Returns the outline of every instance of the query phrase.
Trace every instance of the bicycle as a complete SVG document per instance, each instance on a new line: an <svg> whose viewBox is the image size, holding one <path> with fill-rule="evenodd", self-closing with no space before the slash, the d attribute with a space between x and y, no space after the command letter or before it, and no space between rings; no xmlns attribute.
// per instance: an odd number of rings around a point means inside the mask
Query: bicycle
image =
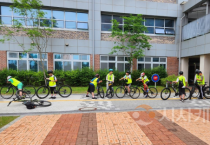
<svg viewBox="0 0 210 145"><path fill-rule="evenodd" d="M101 98L104 98L104 92L103 87L99 84L98 83L96 90L97 88L97 94L94 95L96 96L100 95Z"/></svg>
<svg viewBox="0 0 210 145"><path fill-rule="evenodd" d="M11 99L9 98L13 97L14 93L14 90L18 91L18 88L14 86L11 84L8 85L10 86L3 86L0 91L0 94L3 99ZM31 93L31 97L34 97L36 93L36 91L35 87L34 87L31 85L27 85L22 87L26 89L26 87L28 91L29 89Z"/></svg>
<svg viewBox="0 0 210 145"><path fill-rule="evenodd" d="M23 105L26 105L28 103L32 103L35 107L39 106L42 107L46 107L51 106L51 102L42 100L34 99L33 101L32 98L30 95L31 94L29 90L23 89L24 90L17 90L16 94L16 98L13 98L13 100L9 102L7 106L8 106L13 102L22 102ZM19 95L20 91L22 91L23 96L26 96L24 97L20 97ZM22 98L30 98L30 100L25 100Z"/></svg>
<svg viewBox="0 0 210 145"><path fill-rule="evenodd" d="M113 82L109 81L108 80L108 85L109 87L106 92L106 97L108 98L112 98L114 95Z"/></svg>
<svg viewBox="0 0 210 145"><path fill-rule="evenodd" d="M126 95L128 91L126 87L125 89L125 83L128 81L126 80L120 80L122 81L122 85L117 88L115 92L115 93L118 98L122 98ZM130 92L128 95L131 97ZM130 91L131 89L133 87L130 87Z"/></svg>
<svg viewBox="0 0 210 145"><path fill-rule="evenodd" d="M196 98L198 98L200 94L198 89L197 86L197 82L195 83L194 84L191 90L191 95L190 100L191 98L191 97ZM210 99L210 87L205 85L207 85L207 83L206 81L203 87L203 95L206 99Z"/></svg>
<svg viewBox="0 0 210 145"><path fill-rule="evenodd" d="M137 84L137 86L136 87L132 87L131 92L131 97L134 99L138 98L140 95L140 88L142 91L144 96L145 95L146 95L147 92L144 90L144 86L143 88L141 84L140 86L140 82L142 81L138 81ZM148 97L151 98L155 98L157 96L158 92L156 88L154 87L150 87L148 86L149 91L148 92Z"/></svg>
<svg viewBox="0 0 210 145"><path fill-rule="evenodd" d="M58 82L56 86L56 88L54 92L59 94L61 97L66 98L70 96L72 92L72 90L70 86L68 85L62 85L62 82ZM37 89L36 94L38 98L42 99L46 98L49 94L50 92L49 87L49 83L45 84L47 85L42 86Z"/></svg>
<svg viewBox="0 0 210 145"><path fill-rule="evenodd" d="M174 97L177 96L179 96L179 90L177 85L173 85L175 84L171 82L173 81L167 81L166 84L166 88L164 88L161 92L160 97L161 95L162 100L167 100L171 95L171 89L169 88L173 88L172 89L175 93ZM186 100L190 97L191 93L190 89L189 88L185 88L185 96L184 100ZM171 85L172 83L172 87Z"/></svg>

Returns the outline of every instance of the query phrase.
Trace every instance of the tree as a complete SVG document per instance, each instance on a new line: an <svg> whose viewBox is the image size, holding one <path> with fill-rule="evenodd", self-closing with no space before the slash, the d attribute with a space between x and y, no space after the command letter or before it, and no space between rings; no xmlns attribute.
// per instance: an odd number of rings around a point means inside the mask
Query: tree
<svg viewBox="0 0 210 145"><path fill-rule="evenodd" d="M47 43L48 44L49 39L53 32L52 27L53 20L51 20L45 19L45 14L46 13L41 10L42 6L43 6L41 1L39 0L13 0L13 4L10 7L12 11L22 17L23 18L13 19L13 25L10 27L6 26L2 21L0 24L0 31L4 33L3 39L0 39L0 42L4 43L5 41L9 41L11 40L17 42L22 49L23 49L24 53L27 53L33 50L37 51L39 53L40 59L41 64L44 75L46 78L45 71L44 62L45 56L44 58L43 52L46 56ZM25 44L24 43L20 43L17 38L16 38L19 33L27 37L31 40L30 47L31 48L26 48Z"/></svg>
<svg viewBox="0 0 210 145"><path fill-rule="evenodd" d="M152 47L151 46L148 41L148 40L152 39L151 38L143 33L146 31L147 31L147 29L143 24L144 20L142 19L142 15L138 14L137 16L129 15L131 16L124 16L122 17L124 21L124 32L123 30L120 26L118 21L114 19L112 21L113 25L111 31L112 29L112 33L110 37L112 37L116 39L118 41L114 42L117 45L113 47L111 53L109 54L115 54L119 52L123 52L125 55L129 56L128 60L130 67L130 71L133 71L131 70L133 63L133 59L137 59L143 56L143 49L148 48Z"/></svg>

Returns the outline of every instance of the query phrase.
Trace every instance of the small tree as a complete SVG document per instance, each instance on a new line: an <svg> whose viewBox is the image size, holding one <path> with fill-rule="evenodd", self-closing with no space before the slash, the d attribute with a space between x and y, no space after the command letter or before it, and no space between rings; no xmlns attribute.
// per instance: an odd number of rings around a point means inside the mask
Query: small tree
<svg viewBox="0 0 210 145"><path fill-rule="evenodd" d="M131 15L127 17L127 16L122 17L124 20L124 32L121 27L121 29L120 29L118 20L113 19L112 21L113 25L111 31L112 29L112 34L113 35L109 36L117 39L117 41L113 43L117 44L117 45L113 47L111 53L109 54L115 54L118 52L123 52L124 54L129 56L128 60L130 67L130 71L133 71L131 70L133 63L133 59L137 59L143 56L143 49L148 48L152 47L151 46L148 41L148 40L152 39L151 38L143 33L146 31L147 31L147 29L143 24L144 20L142 19L142 15L139 14L136 16Z"/></svg>
<svg viewBox="0 0 210 145"><path fill-rule="evenodd" d="M13 0L13 4L10 7L13 12L17 14L23 18L21 18L13 20L13 23L11 27L7 26L2 22L0 24L0 32L4 33L3 39L0 39L0 42L4 43L5 41L9 41L11 40L17 42L22 49L23 49L24 53L27 53L33 50L37 51L39 53L41 64L42 69L44 73L45 78L46 77L45 73L44 62L45 57L42 54L44 53L46 56L47 43L48 45L49 37L52 35L53 31L51 28L52 26L53 20L49 20L45 19L45 14L46 13L41 10L42 6L43 6L41 1L39 0ZM21 33L24 36L28 37L31 41L30 46L30 48L26 48L24 43L20 43L16 37Z"/></svg>

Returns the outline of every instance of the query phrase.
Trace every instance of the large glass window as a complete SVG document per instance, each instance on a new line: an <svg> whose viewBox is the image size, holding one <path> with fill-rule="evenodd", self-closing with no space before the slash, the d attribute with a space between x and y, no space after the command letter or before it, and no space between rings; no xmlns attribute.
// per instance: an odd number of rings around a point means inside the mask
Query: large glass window
<svg viewBox="0 0 210 145"><path fill-rule="evenodd" d="M43 67L41 62L40 57L38 53L32 53L16 52L8 52L7 55L8 65L8 69L20 70L26 70L39 71L43 71ZM47 70L47 54L42 54L42 58L44 66L44 69Z"/></svg>
<svg viewBox="0 0 210 145"><path fill-rule="evenodd" d="M144 57L140 58L137 60L138 64L138 70L142 70L155 68L156 67L161 66L166 69L167 59L166 57Z"/></svg>
<svg viewBox="0 0 210 145"><path fill-rule="evenodd" d="M86 12L78 12L57 10L45 9L41 10L45 13L44 18L38 19L32 18L32 15L33 17L37 17L34 15L36 10L33 11L33 15L32 14L32 12L28 12L26 17L19 15L19 13L11 10L9 6L0 6L0 19L3 24L8 25L17 24L17 23L18 20L21 24L24 25L31 26L50 27L64 29L71 29L88 30L88 13ZM17 20L17 21L12 21L14 20Z"/></svg>
<svg viewBox="0 0 210 145"><path fill-rule="evenodd" d="M54 65L55 70L61 70L68 71L72 70L81 69L87 67L91 66L90 65L90 56L88 55L84 55L76 54L78 55L66 54L54 54Z"/></svg>
<svg viewBox="0 0 210 145"><path fill-rule="evenodd" d="M115 69L120 71L121 72L125 71L130 70L130 67L128 61L127 61L129 57L121 56L100 56L100 68L103 69Z"/></svg>
<svg viewBox="0 0 210 145"><path fill-rule="evenodd" d="M170 19L151 18L142 18L146 21L142 24L147 27L147 31L144 33L149 34L170 35L175 35L174 28L174 20ZM124 22L122 18L121 17L123 16L115 15L102 14L101 17L101 31L111 31L112 26L112 22L110 22L114 19L118 21L119 23L119 28L124 31Z"/></svg>

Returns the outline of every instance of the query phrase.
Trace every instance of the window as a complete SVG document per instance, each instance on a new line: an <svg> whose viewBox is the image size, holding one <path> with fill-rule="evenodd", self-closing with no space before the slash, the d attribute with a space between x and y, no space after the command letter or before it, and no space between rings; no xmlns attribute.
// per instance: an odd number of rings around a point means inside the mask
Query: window
<svg viewBox="0 0 210 145"><path fill-rule="evenodd" d="M137 61L138 65L138 70L150 69L160 66L166 69L167 59L168 58L162 57L141 57L143 58L139 58Z"/></svg>
<svg viewBox="0 0 210 145"><path fill-rule="evenodd" d="M0 19L2 23L8 25L12 25L18 21L22 24L23 25L32 26L49 27L64 29L73 29L84 30L88 30L88 13L86 12L78 12L68 11L45 9L41 10L45 13L44 18L38 19L32 18L32 13L33 13L33 16L35 16L34 13L36 13L36 10L33 10L33 12L28 12L27 15L27 17L19 15L19 13L15 13L15 11L12 11L9 6L0 6ZM13 20L17 20L17 21L13 21Z"/></svg>
<svg viewBox="0 0 210 145"><path fill-rule="evenodd" d="M72 70L81 69L87 67L91 66L90 65L90 56L88 55L82 55L76 54L78 55L66 54L54 54L54 69L57 70L61 70L68 71Z"/></svg>
<svg viewBox="0 0 210 145"><path fill-rule="evenodd" d="M43 67L41 61L40 62L40 57L38 53L32 53L16 52L8 52L7 55L8 69L20 70L31 70L36 72L41 71L43 71ZM41 55L43 61L44 69L47 70L47 54L42 53L44 54Z"/></svg>
<svg viewBox="0 0 210 145"><path fill-rule="evenodd" d="M151 18L142 18L146 21L142 24L147 27L147 31L144 33L149 34L154 34L171 35L175 35L174 30L174 20L169 19ZM101 17L101 31L111 31L112 26L112 22L110 22L114 19L118 21L119 23L119 28L124 31L125 30L124 26L124 22L122 18L121 17L123 16L116 15L102 14ZM128 29L127 27L126 29Z"/></svg>
<svg viewBox="0 0 210 145"><path fill-rule="evenodd" d="M129 57L121 56L100 56L100 68L103 69L116 69L121 72L123 72L127 70L130 70L130 67L128 61L127 61Z"/></svg>

